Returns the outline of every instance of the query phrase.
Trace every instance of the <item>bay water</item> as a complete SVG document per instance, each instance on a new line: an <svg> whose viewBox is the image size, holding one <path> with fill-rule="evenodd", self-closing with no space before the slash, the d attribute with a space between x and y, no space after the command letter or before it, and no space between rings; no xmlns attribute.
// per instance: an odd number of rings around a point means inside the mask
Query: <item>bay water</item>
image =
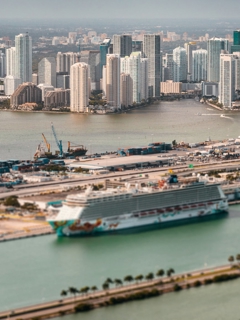
<svg viewBox="0 0 240 320"><path fill-rule="evenodd" d="M53 122L55 128L59 139L63 141L63 149L67 151L67 141L71 141L72 143L86 145L89 153L109 151L116 151L119 147L136 146L143 146L155 141L173 142L173 140L191 142L206 141L209 137L212 139L220 139L236 137L240 134L239 123L240 125L240 114L236 112L222 112L202 104L191 99L171 102L163 102L129 112L120 114L96 115L49 113L15 112L0 111L0 159L32 159L38 144L43 141L42 134L43 132L51 145L51 150L54 152L57 148L51 128L51 122Z"/></svg>

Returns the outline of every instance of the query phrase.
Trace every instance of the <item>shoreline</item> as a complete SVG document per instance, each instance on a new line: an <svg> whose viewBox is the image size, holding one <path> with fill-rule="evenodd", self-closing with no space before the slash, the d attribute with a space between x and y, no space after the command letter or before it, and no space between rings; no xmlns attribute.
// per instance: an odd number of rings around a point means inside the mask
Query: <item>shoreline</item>
<svg viewBox="0 0 240 320"><path fill-rule="evenodd" d="M39 319L47 319L65 315L99 308L135 300L140 300L153 297L159 297L164 294L172 292L178 292L182 290L199 287L205 285L236 279L240 278L239 266L234 266L229 264L213 268L197 270L190 273L184 273L173 275L169 277L160 278L152 280L144 281L119 287L109 289L74 297L61 299L40 304L37 305L24 307L13 310L7 310L3 312L0 312L0 319L10 318L14 320L19 319L24 316L24 320L36 318ZM78 305L79 310L75 310Z"/></svg>

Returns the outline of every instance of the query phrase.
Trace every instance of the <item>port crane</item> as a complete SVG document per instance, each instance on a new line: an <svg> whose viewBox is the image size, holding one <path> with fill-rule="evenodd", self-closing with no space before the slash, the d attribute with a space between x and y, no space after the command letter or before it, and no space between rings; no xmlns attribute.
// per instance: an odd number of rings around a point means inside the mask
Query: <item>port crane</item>
<svg viewBox="0 0 240 320"><path fill-rule="evenodd" d="M48 153L49 151L50 153L50 145L46 138L44 134L42 132L42 136L46 145Z"/></svg>
<svg viewBox="0 0 240 320"><path fill-rule="evenodd" d="M52 122L51 121L51 126L54 137L59 150L59 156L62 157L63 155L62 140L58 140L56 132Z"/></svg>

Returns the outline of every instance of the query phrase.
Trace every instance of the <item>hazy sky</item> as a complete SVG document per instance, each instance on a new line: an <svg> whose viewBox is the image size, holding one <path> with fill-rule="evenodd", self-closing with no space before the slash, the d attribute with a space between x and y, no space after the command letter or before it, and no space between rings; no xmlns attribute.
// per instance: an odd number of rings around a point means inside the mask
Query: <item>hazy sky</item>
<svg viewBox="0 0 240 320"><path fill-rule="evenodd" d="M47 19L70 18L76 19L77 18L143 18L147 19L156 18L208 18L218 19L221 18L238 18L240 13L240 0L84 0L0 0L0 18L11 18L36 19L43 18Z"/></svg>

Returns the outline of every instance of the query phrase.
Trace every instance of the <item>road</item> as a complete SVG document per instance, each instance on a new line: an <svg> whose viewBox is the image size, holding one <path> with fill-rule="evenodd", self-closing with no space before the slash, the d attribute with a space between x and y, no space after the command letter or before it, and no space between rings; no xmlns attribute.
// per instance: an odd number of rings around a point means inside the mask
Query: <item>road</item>
<svg viewBox="0 0 240 320"><path fill-rule="evenodd" d="M71 313L75 305L81 302L93 304L95 306L99 306L99 304L109 300L111 296L117 297L125 294L135 293L143 290L155 288L164 293L172 292L176 283L183 288L187 288L187 284L193 287L193 283L198 279L202 282L206 279L212 278L213 276L223 274L239 274L238 268L234 270L230 265L226 265L218 267L209 269L199 270L194 272L175 275L171 277L175 280L173 282L169 277L159 278L154 280L141 282L110 289L106 291L101 291L83 296L72 297L45 303L24 308L20 308L15 310L10 310L0 313L0 319L4 319L9 318L13 320L21 319L24 315L24 320L31 319L35 317L52 317L52 315L59 316L61 311ZM162 284L159 284L160 280L162 280Z"/></svg>
<svg viewBox="0 0 240 320"><path fill-rule="evenodd" d="M240 167L240 160L235 160L231 161L225 161L220 163L218 162L203 164L204 163L194 165L194 169L189 169L188 164L171 167L166 167L156 168L137 170L120 171L113 173L111 172L107 174L94 176L94 175L83 177L76 179L69 179L58 181L51 181L42 183L34 184L27 184L16 186L13 190L5 192L0 193L0 198L5 198L14 195L21 196L26 195L30 195L35 193L39 194L41 192L51 190L58 190L61 186L68 185L75 186L87 184L92 184L100 182L106 179L114 179L118 178L125 179L132 176L136 176L148 174L150 177L157 174L163 174L168 173L170 168L180 175L183 175L190 172L193 173L193 172L197 173L204 172L212 170L219 170L229 168L236 168Z"/></svg>

